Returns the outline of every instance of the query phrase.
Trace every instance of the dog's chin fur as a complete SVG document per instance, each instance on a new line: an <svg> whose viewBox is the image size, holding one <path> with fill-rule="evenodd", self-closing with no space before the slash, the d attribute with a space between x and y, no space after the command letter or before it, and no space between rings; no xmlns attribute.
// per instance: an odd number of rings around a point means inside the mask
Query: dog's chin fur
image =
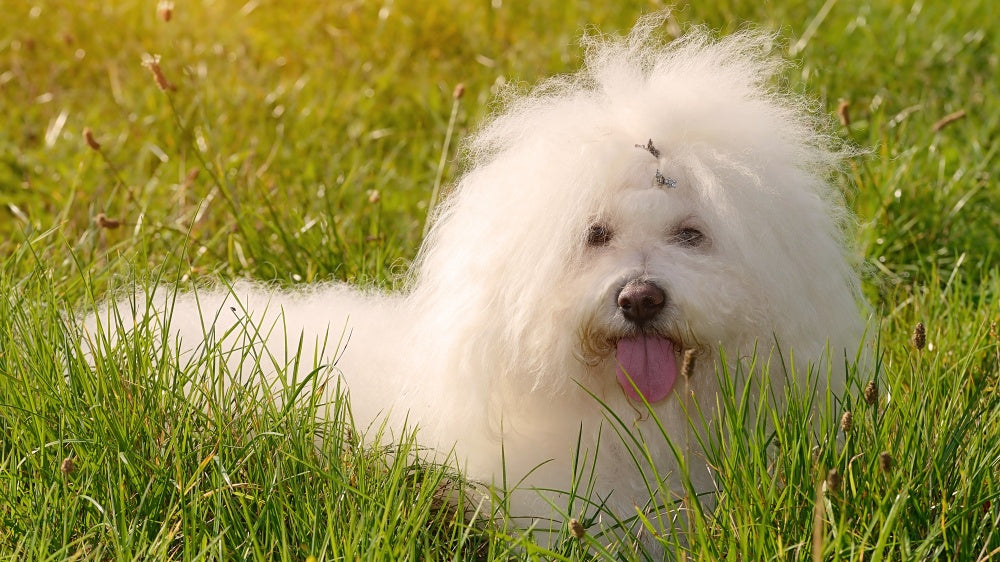
<svg viewBox="0 0 1000 562"><path fill-rule="evenodd" d="M771 36L750 31L714 40L698 29L664 46L652 38L661 16L643 19L626 39L585 39L588 57L581 73L547 80L528 95L507 99L506 107L470 140L467 172L438 211L403 292L391 294L327 285L292 294L249 284L169 298L161 291L151 309L170 317L169 330L184 353L200 353L206 332L235 347L238 334L222 337L230 327L251 322L261 330L251 341L274 356L277 374L301 346L302 373L322 363L346 383L358 428L416 426L421 444L453 456L470 479L519 489L511 494L510 515L558 519L585 516L579 501L568 514L566 496L550 491L570 488L576 455L593 463L594 498L610 498L605 506L624 519L650 501L647 482L657 475L682 496L675 455L645 406L629 399L616 379L615 342L641 332L669 338L679 356L686 349L699 350L695 371L650 408L689 467L696 488L711 488L711 478L685 412L692 406L712 417L720 359L795 353L796 365L830 366L833 391L843 390L844 358L856 355L864 328L857 278L843 234L847 213L828 176L842 157L802 101L771 88L780 65L769 57ZM662 287L667 300L656 318L639 326L624 316L616 298L624 283L638 278ZM649 460L634 461L608 420L625 419L634 435L646 439ZM588 230L597 223L608 230L609 239L588 244ZM695 241L677 237L687 227L704 235ZM657 172L677 182L674 188L656 181ZM783 385L786 375L775 370L770 379Z"/></svg>

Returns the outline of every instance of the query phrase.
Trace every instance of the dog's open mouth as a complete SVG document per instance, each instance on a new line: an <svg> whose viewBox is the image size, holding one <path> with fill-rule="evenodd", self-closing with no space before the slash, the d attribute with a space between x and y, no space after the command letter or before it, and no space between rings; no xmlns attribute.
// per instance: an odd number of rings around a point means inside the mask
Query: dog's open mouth
<svg viewBox="0 0 1000 562"><path fill-rule="evenodd" d="M678 364L674 341L655 334L638 334L619 339L616 344L617 378L627 396L636 401L645 400L650 403L655 403L667 397L676 384L678 376Z"/></svg>

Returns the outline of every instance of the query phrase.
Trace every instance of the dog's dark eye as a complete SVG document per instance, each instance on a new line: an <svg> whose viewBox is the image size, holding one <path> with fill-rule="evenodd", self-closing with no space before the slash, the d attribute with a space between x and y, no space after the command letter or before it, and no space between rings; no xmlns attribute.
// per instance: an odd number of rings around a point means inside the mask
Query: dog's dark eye
<svg viewBox="0 0 1000 562"><path fill-rule="evenodd" d="M675 244L686 247L699 247L705 242L706 238L704 234L699 229L687 227L688 228L682 228L675 232L672 237L672 242Z"/></svg>
<svg viewBox="0 0 1000 562"><path fill-rule="evenodd" d="M587 245L591 247L602 247L608 245L612 239L613 234L610 228L602 224L595 224L590 226L587 236Z"/></svg>

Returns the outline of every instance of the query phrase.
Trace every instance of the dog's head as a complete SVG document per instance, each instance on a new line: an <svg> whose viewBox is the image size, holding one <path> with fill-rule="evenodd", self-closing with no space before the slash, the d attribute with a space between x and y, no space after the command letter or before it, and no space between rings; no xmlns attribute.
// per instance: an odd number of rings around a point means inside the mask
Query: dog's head
<svg viewBox="0 0 1000 562"><path fill-rule="evenodd" d="M490 372L516 390L539 389L562 392L580 382L618 380L628 396L656 401L668 396L677 377L677 361L685 350L724 347L735 356L753 346L780 344L784 350L815 358L827 347L840 351L857 345L862 327L857 305L857 276L847 258L842 226L846 212L827 175L840 158L801 102L771 89L777 67L767 55L770 36L744 32L715 42L696 31L664 47L650 39L651 25L640 25L626 40L591 43L587 66L579 75L544 83L532 95L516 100L470 143L472 166L439 214L418 261L413 292L418 309L433 317L427 330L457 334L446 346L460 356L455 369Z"/></svg>

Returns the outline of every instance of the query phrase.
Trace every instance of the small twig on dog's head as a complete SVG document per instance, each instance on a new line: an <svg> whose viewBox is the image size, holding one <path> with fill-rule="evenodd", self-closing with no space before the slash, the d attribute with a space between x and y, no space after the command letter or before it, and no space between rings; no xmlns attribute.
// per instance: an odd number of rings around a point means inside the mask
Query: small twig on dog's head
<svg viewBox="0 0 1000 562"><path fill-rule="evenodd" d="M655 173L655 177L654 180L657 186L671 188L676 188L677 182L675 179L664 176L658 169Z"/></svg>
<svg viewBox="0 0 1000 562"><path fill-rule="evenodd" d="M654 183L660 187L675 188L677 184L676 180L672 178L664 176L660 170L655 171ZM633 145L637 148L643 149L658 159L662 153L653 143L652 139L649 139L646 145L639 144Z"/></svg>
<svg viewBox="0 0 1000 562"><path fill-rule="evenodd" d="M635 145L636 148L639 148L647 151L655 157L658 158L661 156L661 152L654 146L653 142L650 138L646 145L638 144Z"/></svg>

